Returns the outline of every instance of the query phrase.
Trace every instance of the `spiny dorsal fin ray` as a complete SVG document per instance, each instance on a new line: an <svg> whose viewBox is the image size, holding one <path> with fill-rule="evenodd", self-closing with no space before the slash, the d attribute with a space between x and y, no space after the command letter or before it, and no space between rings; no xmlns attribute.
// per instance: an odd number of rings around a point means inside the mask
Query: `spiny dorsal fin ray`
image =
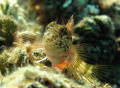
<svg viewBox="0 0 120 88"><path fill-rule="evenodd" d="M67 24L66 25L67 29L68 28L71 32L74 24L73 14L70 19L69 19Z"/></svg>

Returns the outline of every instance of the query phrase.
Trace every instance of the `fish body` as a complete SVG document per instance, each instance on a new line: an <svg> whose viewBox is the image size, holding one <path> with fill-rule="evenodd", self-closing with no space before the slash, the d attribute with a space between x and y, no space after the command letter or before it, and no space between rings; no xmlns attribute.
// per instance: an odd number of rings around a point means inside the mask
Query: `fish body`
<svg viewBox="0 0 120 88"><path fill-rule="evenodd" d="M72 47L72 32L73 22L73 18L72 16L66 25L62 25L55 23L57 22L52 22L46 26L46 32L44 33L43 42L43 46L46 54L48 58L54 65L54 67L57 67L62 70L67 66L67 62L68 64L70 60L71 62L72 56L74 54L72 54L74 51Z"/></svg>
<svg viewBox="0 0 120 88"><path fill-rule="evenodd" d="M47 57L52 63L54 69L58 69L62 72L65 72L66 68L67 70L67 76L72 77L77 80L81 79L85 79L87 81L91 82L91 78L93 81L93 79L95 80L98 78L95 76L102 77L98 74L102 72L103 72L101 68L105 67L104 66L94 65L89 64L84 61L84 54L86 54L86 50L85 49L87 45L85 44L72 45L72 28L74 23L73 20L73 15L69 20L67 24L65 25L61 25L56 23L58 22L52 22L46 26L46 32L44 33L42 45Z"/></svg>

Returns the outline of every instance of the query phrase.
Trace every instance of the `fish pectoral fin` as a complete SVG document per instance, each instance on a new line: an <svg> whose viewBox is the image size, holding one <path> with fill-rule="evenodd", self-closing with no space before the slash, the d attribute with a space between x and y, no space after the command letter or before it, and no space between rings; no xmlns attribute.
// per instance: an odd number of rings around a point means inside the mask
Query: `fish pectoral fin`
<svg viewBox="0 0 120 88"><path fill-rule="evenodd" d="M42 59L35 62L33 63L39 63L47 59L47 55L46 57Z"/></svg>

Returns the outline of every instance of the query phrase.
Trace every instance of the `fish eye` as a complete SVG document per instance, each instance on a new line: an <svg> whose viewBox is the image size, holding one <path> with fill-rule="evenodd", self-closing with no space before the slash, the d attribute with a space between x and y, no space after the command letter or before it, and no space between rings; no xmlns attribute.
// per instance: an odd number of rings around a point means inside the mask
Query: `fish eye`
<svg viewBox="0 0 120 88"><path fill-rule="evenodd" d="M59 32L60 37L62 37L66 35L68 35L68 31L67 28L61 28Z"/></svg>

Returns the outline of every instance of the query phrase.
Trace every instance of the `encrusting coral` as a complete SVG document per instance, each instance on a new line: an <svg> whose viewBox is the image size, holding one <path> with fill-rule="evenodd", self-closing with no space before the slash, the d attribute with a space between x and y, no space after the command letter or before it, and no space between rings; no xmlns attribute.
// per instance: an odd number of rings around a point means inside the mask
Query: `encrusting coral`
<svg viewBox="0 0 120 88"><path fill-rule="evenodd" d="M15 47L17 48L5 49L4 50L0 56L0 67L2 75L5 75L15 70L17 66L18 67L25 66L29 64L32 64L32 60L29 59L29 54L27 52L27 47L22 47L24 48Z"/></svg>
<svg viewBox="0 0 120 88"><path fill-rule="evenodd" d="M47 69L47 66L46 68L43 66L39 67L39 66L36 67L28 66L26 67L17 69L19 70L15 72L12 75L8 76L7 75L5 79L4 77L3 83L6 83L4 84L3 84L3 88L5 87L9 88L14 87L20 88L20 87L24 88L22 87L26 88L30 87L31 88L36 87L51 88L55 87L56 88L64 87L66 88L75 87L79 87L81 86L74 81L66 78L64 78L66 77L62 74L57 73L52 71L52 68L51 70ZM11 80L12 79L14 80Z"/></svg>
<svg viewBox="0 0 120 88"><path fill-rule="evenodd" d="M34 66L36 67L31 66L27 66L27 67L20 68L16 71L14 72L10 75L5 77L1 83L1 88L14 88L12 87L17 88L42 88L40 87L45 88L70 88L74 87L77 88L75 87L79 88L77 87L82 88L94 88L92 87L99 88L111 88L111 86L110 86L107 84L106 84L102 86L98 85L100 84L96 82L93 83L95 84L87 83L83 84L85 85L81 85L77 83L73 80L65 77L66 76L58 72L52 71L53 70L49 68L44 66L45 65L40 64L39 66Z"/></svg>

